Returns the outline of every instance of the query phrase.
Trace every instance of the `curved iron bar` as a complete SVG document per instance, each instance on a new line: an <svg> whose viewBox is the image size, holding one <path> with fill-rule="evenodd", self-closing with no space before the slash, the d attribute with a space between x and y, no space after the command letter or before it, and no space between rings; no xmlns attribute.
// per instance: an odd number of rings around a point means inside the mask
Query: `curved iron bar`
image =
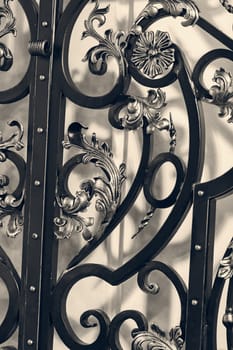
<svg viewBox="0 0 233 350"><path fill-rule="evenodd" d="M189 122L190 146L190 151L187 171L183 186L180 194L178 197L177 202L167 220L151 242L128 263L125 264L119 272L120 275L124 270L127 276L127 271L135 271L135 263L138 268L142 265L142 261L147 261L160 252L163 247L165 246L175 233L175 231L181 223L185 215L191 204L192 196L192 187L193 183L197 182L201 174L203 159L203 151L202 142L204 141L203 134L204 129L199 115L196 98L193 92L187 71L184 65L182 57L179 50L175 45L177 57L179 57L179 63L180 69L178 73L178 78L183 92L188 113ZM73 266L78 263L89 254L90 249L85 247L80 252L78 256L73 259L69 265L69 267ZM98 242L93 242L93 247L100 244L112 230L112 224L110 224ZM116 211L116 219L119 223L118 218L122 219L122 217L118 217L119 211ZM126 202L124 201L118 210L120 210ZM122 281L127 277L123 276ZM139 189L141 185L136 187ZM130 198L128 194L127 199ZM125 213L129 211L126 209ZM115 229L115 224L113 219L114 226Z"/></svg>
<svg viewBox="0 0 233 350"><path fill-rule="evenodd" d="M216 83L208 89L202 84L202 79L205 69L215 60L219 58L225 58L232 61L233 59L233 52L225 49L217 49L209 52L201 57L194 68L192 76L195 85L198 98L204 101L209 103L214 104L220 107L219 117L229 117L228 121L229 123L233 122L233 104L232 100L233 96L232 89L233 84L231 74L226 72L222 67L216 71L212 80Z"/></svg>
<svg viewBox="0 0 233 350"><path fill-rule="evenodd" d="M158 254L171 239L182 222L186 214L190 207L192 198L192 185L200 178L203 162L203 147L204 135L202 134L204 130L198 109L196 98L192 90L192 89L188 74L184 66L180 70L178 77L184 97L189 119L189 133L190 137L189 148L189 156L186 174L183 185L176 202L164 224L149 243L129 261L127 262L113 273L116 274L115 278L123 281L131 276L142 267L144 263L150 260ZM181 62L183 62L181 55L180 57ZM175 49L179 52L178 48Z"/></svg>
<svg viewBox="0 0 233 350"><path fill-rule="evenodd" d="M223 317L223 323L226 328L227 332L227 340L228 350L232 349L233 345L233 282L232 277L229 282L229 285L227 299L227 303L225 315Z"/></svg>
<svg viewBox="0 0 233 350"><path fill-rule="evenodd" d="M209 348L215 350L217 349L217 341L216 337L217 331L217 324L219 309L219 307L224 286L226 281L224 278L220 277L218 272L217 272L211 293L208 303L207 312L207 322L208 326L207 341L207 348ZM223 259L229 256L230 250L228 247L223 257Z"/></svg>
<svg viewBox="0 0 233 350"><path fill-rule="evenodd" d="M138 327L131 332L134 339L132 343L132 349L139 349L138 344L145 341L149 338L151 344L163 344L167 346L163 349L181 349L183 345L183 341L181 337L182 331L177 327L170 332L170 341L166 338L165 333L160 330L156 325L152 325L152 333L148 331L148 324L144 315L138 311L132 310L128 310L121 312L110 322L107 316L103 311L97 310L87 310L81 317L81 322L84 327L94 327L98 324L88 322L89 316L94 316L100 324L100 330L96 340L91 344L87 344L81 341L73 331L70 325L66 309L66 303L68 295L72 287L82 279L90 277L97 277L113 286L119 284L114 279L113 271L105 266L97 264L84 264L64 272L57 284L53 292L52 318L56 329L63 342L71 349L79 348L93 350L99 348L108 349L110 344L111 349L118 350L122 349L119 338L120 328L125 321L131 319L135 321ZM139 280L140 286L145 290L144 280L150 272L156 268L165 273L171 280L174 284L182 301L184 301L183 311L181 318L185 317L184 312L186 301L186 290L181 280L175 272L164 264L154 262L149 265L139 273Z"/></svg>
<svg viewBox="0 0 233 350"><path fill-rule="evenodd" d="M154 271L159 271L166 275L168 279L172 282L178 294L180 301L181 309L180 326L182 331L182 335L185 340L185 324L186 320L187 300L187 288L184 282L177 272L171 267L162 262L158 261L152 261L148 263L147 262L146 266L141 269L138 274L138 285L144 292L152 294L157 294L159 291L159 286L155 283L149 282L149 275Z"/></svg>
<svg viewBox="0 0 233 350"><path fill-rule="evenodd" d="M75 283L84 278L90 277L97 277L113 285L112 280L112 275L111 270L102 265L92 264L86 264L75 268L71 268L68 273L65 271L59 280L53 291L52 300L52 316L54 325L58 333L65 345L72 349L81 348L79 349L96 350L97 348L104 349L107 347L107 337L109 330L109 326L110 322L108 316L102 310L90 310L81 317L82 324L88 325L85 320L90 316L94 316L98 321L100 328L97 338L92 344L86 344L75 334L70 325L66 308L66 303L69 292ZM90 326L94 326L97 324L93 324Z"/></svg>
<svg viewBox="0 0 233 350"><path fill-rule="evenodd" d="M175 204L185 178L185 169L184 165L180 159L174 154L170 152L165 153L160 153L149 165L146 176L144 182L144 191L145 197L152 207L157 208L167 208ZM153 180L160 169L164 163L171 163L176 170L176 181L174 186L170 194L166 198L162 199L157 199L153 194L152 188Z"/></svg>
<svg viewBox="0 0 233 350"><path fill-rule="evenodd" d="M113 318L110 324L109 334L108 339L109 344L112 350L123 350L119 338L120 328L124 322L128 320L132 320L136 322L137 328L132 330L131 334L133 335L139 332L144 332L148 331L148 322L144 315L141 312L133 310L127 310L121 312Z"/></svg>
<svg viewBox="0 0 233 350"><path fill-rule="evenodd" d="M9 297L9 302L7 312L0 326L0 343L7 341L15 331L18 325L19 307L19 300L20 280L19 276L9 258L4 251L2 247L0 247L0 276L4 283L7 289Z"/></svg>
<svg viewBox="0 0 233 350"><path fill-rule="evenodd" d="M3 91L0 91L0 103L5 104L18 101L23 98L28 94L29 90L29 84L31 80L31 76L33 73L33 59L31 59L29 65L25 74L21 81L15 85L15 86ZM38 5L35 0L30 1L26 0L18 0L23 9L27 17L29 25L31 36L31 40L36 40L37 30Z"/></svg>

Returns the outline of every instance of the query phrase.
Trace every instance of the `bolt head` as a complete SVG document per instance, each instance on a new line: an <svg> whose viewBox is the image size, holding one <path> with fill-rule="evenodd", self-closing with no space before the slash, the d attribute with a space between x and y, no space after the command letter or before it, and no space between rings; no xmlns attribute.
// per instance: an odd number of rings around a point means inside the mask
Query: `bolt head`
<svg viewBox="0 0 233 350"><path fill-rule="evenodd" d="M199 197L202 197L204 195L204 191L200 190L197 192L197 193Z"/></svg>
<svg viewBox="0 0 233 350"><path fill-rule="evenodd" d="M36 291L36 287L34 286L30 286L29 288L30 292L34 292L33 293Z"/></svg>
<svg viewBox="0 0 233 350"><path fill-rule="evenodd" d="M46 21L42 21L41 25L42 23L42 27L48 27L48 22Z"/></svg>
<svg viewBox="0 0 233 350"><path fill-rule="evenodd" d="M38 127L37 129L37 133L40 134L42 134L44 130L42 129L44 128Z"/></svg>
<svg viewBox="0 0 233 350"><path fill-rule="evenodd" d="M27 341L27 345L32 346L34 342L32 341L34 340L28 339Z"/></svg>

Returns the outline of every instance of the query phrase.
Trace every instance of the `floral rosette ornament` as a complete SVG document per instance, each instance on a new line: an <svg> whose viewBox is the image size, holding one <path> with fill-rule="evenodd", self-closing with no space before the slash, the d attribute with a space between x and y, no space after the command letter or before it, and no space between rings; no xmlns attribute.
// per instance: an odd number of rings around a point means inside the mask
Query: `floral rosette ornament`
<svg viewBox="0 0 233 350"><path fill-rule="evenodd" d="M136 41L136 45L134 49L132 54L131 61L135 66L139 70L145 75L153 79L160 75L165 74L167 70L171 67L175 61L175 49L171 47L172 43L169 34L165 32L157 30L158 31L154 32L153 31L141 33Z"/></svg>

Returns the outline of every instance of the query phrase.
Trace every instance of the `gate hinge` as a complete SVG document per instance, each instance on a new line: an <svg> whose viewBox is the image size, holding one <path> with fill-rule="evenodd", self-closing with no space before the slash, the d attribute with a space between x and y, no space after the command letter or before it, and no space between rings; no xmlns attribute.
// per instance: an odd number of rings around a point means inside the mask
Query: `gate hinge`
<svg viewBox="0 0 233 350"><path fill-rule="evenodd" d="M30 41L28 45L28 49L29 53L33 56L43 56L45 57L50 56L51 52L51 48L50 43L48 40L38 40L36 41Z"/></svg>

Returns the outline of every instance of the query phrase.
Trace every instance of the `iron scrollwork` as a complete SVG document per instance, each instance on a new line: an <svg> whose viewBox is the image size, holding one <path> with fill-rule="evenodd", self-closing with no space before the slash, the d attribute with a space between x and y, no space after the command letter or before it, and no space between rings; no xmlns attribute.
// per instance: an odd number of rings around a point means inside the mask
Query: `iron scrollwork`
<svg viewBox="0 0 233 350"><path fill-rule="evenodd" d="M8 221L6 232L8 236L15 237L22 232L23 220L22 210L24 202L24 191L25 169L25 162L23 158L9 149L13 148L17 151L20 151L24 146L22 139L24 132L22 124L16 121L13 121L8 124L12 127L16 127L17 131L12 134L9 138L5 140L1 137L0 140L0 162L3 163L8 160L12 162L16 167L18 171L19 175L19 182L17 187L13 193L9 193L8 187L10 180L8 174L0 174L0 212L1 226L3 226L3 219L8 216L10 217Z"/></svg>
<svg viewBox="0 0 233 350"><path fill-rule="evenodd" d="M233 239L230 243L227 252L229 253L220 261L220 265L218 271L218 277L227 280L227 279L231 279L233 275Z"/></svg>
<svg viewBox="0 0 233 350"><path fill-rule="evenodd" d="M152 0L143 10L137 18L135 24L132 28L132 31L136 33L136 32L140 33L141 29L139 24L142 19L152 19L156 18L161 6L165 12L169 15L175 17L182 16L186 19L182 23L183 26L187 26L194 25L198 21L199 17L199 10L194 1L190 0L163 0L165 1L157 0Z"/></svg>
<svg viewBox="0 0 233 350"><path fill-rule="evenodd" d="M82 35L82 39L86 38L89 36L94 38L99 41L99 45L92 48L88 51L86 55L83 59L84 62L87 61L89 65L89 68L92 73L102 75L106 73L107 69L107 65L106 61L110 55L116 58L120 68L120 75L125 76L126 74L126 67L127 65L124 54L124 49L126 45L125 36L124 32L120 31L114 34L112 30L106 30L104 38L98 34L98 32L94 29L93 22L98 20L99 26L103 26L106 20L105 14L109 12L109 6L103 8L99 8L99 2L98 0L95 2L95 6L88 19L84 21L85 29Z"/></svg>
<svg viewBox="0 0 233 350"><path fill-rule="evenodd" d="M184 342L181 336L182 334L180 327L177 327L173 329L169 332L169 337L167 337L165 333L161 331L159 327L155 325L151 325L152 332L139 332L134 334L134 339L132 343L132 350L147 350L159 349L170 350L179 350L183 349Z"/></svg>
<svg viewBox="0 0 233 350"><path fill-rule="evenodd" d="M224 68L220 68L219 70L216 70L213 80L216 84L217 85L213 85L209 90L209 94L213 97L212 98L211 104L212 103L220 107L219 117L227 117L228 119L228 123L232 123L233 121L233 81L232 76L230 72L226 72Z"/></svg>
<svg viewBox="0 0 233 350"><path fill-rule="evenodd" d="M1 38L7 34L11 33L15 36L16 34L15 19L13 15L12 11L9 5L9 0L4 0L3 4L4 5L0 7L0 38ZM13 57L11 52L9 48L8 49L4 43L0 43L0 70L4 71L8 71L11 67L13 63Z"/></svg>
<svg viewBox="0 0 233 350"><path fill-rule="evenodd" d="M84 239L89 242L94 239L98 239L103 232L106 225L108 225L120 202L122 184L125 178L125 164L122 163L118 169L112 159L113 155L108 144L104 142L100 142L94 133L90 142L88 142L85 136L82 132L83 126L78 123L72 123L68 130L68 141L63 142L64 148L68 149L72 147L80 149L81 153L73 158L64 165L64 169L60 177L59 186L59 191L57 197L58 204L62 211L62 216L54 219L56 228L55 233L58 238L69 238L73 231L81 233ZM80 184L80 188L73 197L70 193L67 184L70 173L74 167L80 164L88 164L93 163L97 167L101 169L104 176L99 176L84 181ZM94 207L91 216L85 214L94 202Z"/></svg>

